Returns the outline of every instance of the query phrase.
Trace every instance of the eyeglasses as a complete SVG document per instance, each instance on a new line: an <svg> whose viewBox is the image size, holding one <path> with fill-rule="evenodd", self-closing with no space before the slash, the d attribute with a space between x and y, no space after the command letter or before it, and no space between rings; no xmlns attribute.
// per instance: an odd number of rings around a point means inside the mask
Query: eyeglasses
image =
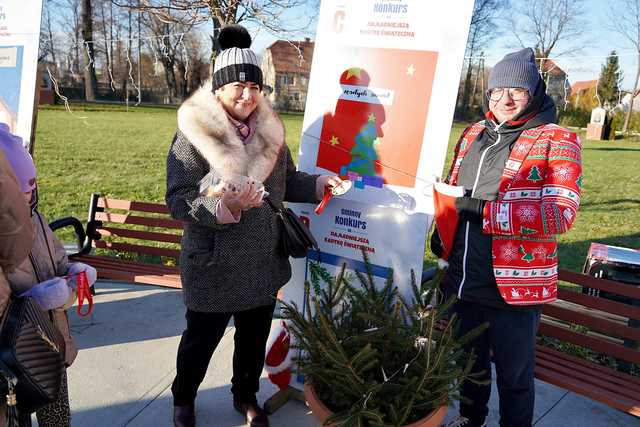
<svg viewBox="0 0 640 427"><path fill-rule="evenodd" d="M528 100L530 96L528 90L523 88L496 88L487 92L487 96L490 101L496 102L502 99L506 91L510 98L514 101L519 101Z"/></svg>

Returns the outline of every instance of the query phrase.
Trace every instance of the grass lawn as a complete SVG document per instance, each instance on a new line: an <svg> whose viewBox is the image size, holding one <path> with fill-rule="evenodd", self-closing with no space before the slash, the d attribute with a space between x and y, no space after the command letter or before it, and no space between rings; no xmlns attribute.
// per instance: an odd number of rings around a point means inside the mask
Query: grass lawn
<svg viewBox="0 0 640 427"><path fill-rule="evenodd" d="M86 220L89 193L96 192L115 198L155 201L163 201L165 188L165 158L176 127L176 108L136 107L126 112L123 108L109 105L72 105L73 115L59 107L40 108L36 136L35 157L39 175L40 209L50 220L70 215ZM560 237L560 264L564 268L580 272L590 242L594 241L640 249L640 141L619 140L615 142L583 141L584 186L578 219L570 232ZM287 129L287 142L296 158L303 115L281 115ZM453 124L447 166L450 161L453 145L464 126L460 124ZM65 240L73 240L70 234L62 234Z"/></svg>

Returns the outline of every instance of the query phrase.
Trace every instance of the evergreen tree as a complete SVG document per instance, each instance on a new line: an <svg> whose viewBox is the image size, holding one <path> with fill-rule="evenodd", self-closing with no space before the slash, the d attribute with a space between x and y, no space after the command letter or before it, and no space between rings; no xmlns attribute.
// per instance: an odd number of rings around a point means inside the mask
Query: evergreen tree
<svg viewBox="0 0 640 427"><path fill-rule="evenodd" d="M440 283L446 271L442 270L430 281L418 285L412 273L412 301L401 296L390 275L384 284L376 284L367 254L363 251L365 271L355 271L355 277L347 278L344 264L339 274L334 279L320 264L313 267L312 283L305 282L305 300L302 311L296 304L282 301L284 318L289 320L290 329L296 338L296 347L303 351L297 361L299 369L312 384L319 398L334 414L326 421L344 427L401 426L415 422L453 399L459 399L459 389L464 380L479 384L476 373L470 373L476 356L464 352L464 345L478 336L487 326L482 326L457 339L458 317L450 311L454 298L437 304L441 300Z"/></svg>
<svg viewBox="0 0 640 427"><path fill-rule="evenodd" d="M616 106L619 100L619 88L623 77L619 65L619 59L614 49L607 58L606 62L602 67L598 85L598 93L602 107L609 110Z"/></svg>

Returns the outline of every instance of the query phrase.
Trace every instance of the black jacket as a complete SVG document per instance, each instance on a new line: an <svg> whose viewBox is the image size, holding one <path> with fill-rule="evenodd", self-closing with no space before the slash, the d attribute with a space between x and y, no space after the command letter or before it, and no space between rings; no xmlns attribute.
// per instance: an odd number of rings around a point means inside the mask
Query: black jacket
<svg viewBox="0 0 640 427"><path fill-rule="evenodd" d="M519 116L501 125L490 119L484 121L485 130L479 134L461 163L457 184L465 187L465 191L468 196L489 201L496 200L500 181L506 162L517 139L524 130L550 123L556 123L556 110L554 102L546 93L545 83L541 81L529 105ZM455 293L460 299L503 308L512 308L499 295L492 266L492 236L482 233L482 225L463 221L458 227L449 261L449 268L444 281L446 293ZM489 110L485 100L485 111ZM529 305L526 309L537 308Z"/></svg>

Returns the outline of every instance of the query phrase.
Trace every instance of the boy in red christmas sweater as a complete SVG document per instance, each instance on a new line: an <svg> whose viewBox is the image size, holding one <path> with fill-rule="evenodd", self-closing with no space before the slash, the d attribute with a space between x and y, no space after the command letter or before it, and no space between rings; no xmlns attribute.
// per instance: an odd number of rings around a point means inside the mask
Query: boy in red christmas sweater
<svg viewBox="0 0 640 427"><path fill-rule="evenodd" d="M456 209L460 220L449 259L449 267L443 285L446 294L458 296L454 309L461 319L461 335L487 321L490 327L468 346L477 356L474 372L484 371L484 379L491 380L490 350L495 364L500 401L500 426L531 426L534 404L534 348L542 304L556 300L557 289L557 247L555 235L566 232L574 222L579 204L582 175L580 145L577 135L556 125L556 109L537 70L533 50L529 48L506 55L491 71L485 103L486 119L466 129L458 142L447 183L465 187L465 196L456 199ZM461 403L460 412L472 426L484 426L491 387L465 383L461 395L470 400ZM440 256L437 231L432 238L432 251Z"/></svg>

